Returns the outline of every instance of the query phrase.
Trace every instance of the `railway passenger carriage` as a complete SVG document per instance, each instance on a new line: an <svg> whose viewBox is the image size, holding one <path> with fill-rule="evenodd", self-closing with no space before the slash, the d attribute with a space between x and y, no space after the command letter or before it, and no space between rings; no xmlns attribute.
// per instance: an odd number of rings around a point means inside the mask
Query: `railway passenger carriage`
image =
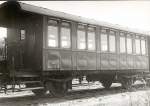
<svg viewBox="0 0 150 106"><path fill-rule="evenodd" d="M0 62L1 68L0 73L1 71L1 87L6 88L6 84L10 84L14 85L19 84L26 84L26 88L31 88L35 94L41 94L48 90L54 95L60 95L65 93L69 87L71 90L72 82L71 84L73 78L77 78L82 79L83 76L86 76L86 81L100 81L105 88L109 88L113 82L120 82L124 87L128 87L132 84L133 80L141 78L145 78L146 79L149 73L149 48L148 44L150 39L147 33L141 32L137 30L132 30L115 25L112 25L107 23L101 22L67 14L46 9L26 4L19 2L4 2L0 7L0 27L7 27L7 36L5 49L5 55L2 55L3 58Z"/></svg>

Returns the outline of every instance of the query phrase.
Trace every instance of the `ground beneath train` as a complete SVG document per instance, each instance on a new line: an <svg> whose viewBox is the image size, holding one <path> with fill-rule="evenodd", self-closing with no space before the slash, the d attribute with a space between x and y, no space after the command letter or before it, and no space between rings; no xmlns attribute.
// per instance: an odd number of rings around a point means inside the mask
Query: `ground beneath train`
<svg viewBox="0 0 150 106"><path fill-rule="evenodd" d="M120 84L116 83L113 83L112 88L109 90L107 90L103 89L103 88L99 82L95 82L94 84L90 83L92 84L81 86L74 86L72 91L71 89L68 94L66 96L58 98L50 97L52 96L47 95L43 97L39 97L35 96L31 91L13 92L15 93L9 92L6 93L8 94L1 93L0 96L0 106L150 106L150 88L145 87L143 86L137 89L133 88L133 89L128 91L124 89L121 88Z"/></svg>

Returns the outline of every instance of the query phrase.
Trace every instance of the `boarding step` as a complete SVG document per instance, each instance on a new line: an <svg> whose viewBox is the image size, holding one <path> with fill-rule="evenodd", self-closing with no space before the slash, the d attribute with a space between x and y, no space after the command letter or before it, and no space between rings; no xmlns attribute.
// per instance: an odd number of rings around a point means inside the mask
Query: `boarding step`
<svg viewBox="0 0 150 106"><path fill-rule="evenodd" d="M32 88L21 88L20 90L24 91L25 90L33 90L40 89L44 89L44 87L34 87Z"/></svg>
<svg viewBox="0 0 150 106"><path fill-rule="evenodd" d="M82 84L78 83L76 84L72 84L72 87L85 86L89 86L94 84L92 83L80 83Z"/></svg>
<svg viewBox="0 0 150 106"><path fill-rule="evenodd" d="M29 69L17 69L19 70L15 72L15 77L22 77L26 78L33 77L31 78L36 77L40 77L39 73L35 73L35 72Z"/></svg>
<svg viewBox="0 0 150 106"><path fill-rule="evenodd" d="M150 82L150 78L149 77L145 79L147 80L145 81Z"/></svg>
<svg viewBox="0 0 150 106"><path fill-rule="evenodd" d="M40 81L24 81L19 83L22 83L20 84L32 83L43 83Z"/></svg>

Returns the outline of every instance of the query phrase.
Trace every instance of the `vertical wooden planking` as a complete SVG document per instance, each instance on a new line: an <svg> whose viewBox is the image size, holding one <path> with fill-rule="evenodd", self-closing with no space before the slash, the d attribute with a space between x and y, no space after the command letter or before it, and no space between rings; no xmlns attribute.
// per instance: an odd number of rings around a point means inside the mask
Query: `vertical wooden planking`
<svg viewBox="0 0 150 106"><path fill-rule="evenodd" d="M100 70L100 27L98 25L96 28L96 69L99 70Z"/></svg>
<svg viewBox="0 0 150 106"><path fill-rule="evenodd" d="M76 22L72 22L72 27L71 25L72 29L72 33L71 31L72 35L71 33L72 37L72 65L73 69L72 67L73 71L76 70L77 70L77 55L76 51L77 47L77 23Z"/></svg>

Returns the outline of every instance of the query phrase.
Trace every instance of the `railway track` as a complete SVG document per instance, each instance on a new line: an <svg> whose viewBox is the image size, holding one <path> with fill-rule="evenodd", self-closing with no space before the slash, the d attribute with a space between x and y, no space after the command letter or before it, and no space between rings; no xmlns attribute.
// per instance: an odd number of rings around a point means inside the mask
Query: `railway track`
<svg viewBox="0 0 150 106"><path fill-rule="evenodd" d="M118 93L128 92L132 92L137 90L141 90L150 89L143 84L139 84L137 85L132 85L134 86L130 89L125 89L120 86L114 86L109 89L106 89L102 87L101 88L91 89L76 90L72 90L66 94L67 95L61 98L67 98L71 99L74 98L72 99L77 98L81 98L85 96L86 98L89 97L95 96L99 96L102 95L100 96L110 95ZM89 86L86 84L82 85L85 86ZM73 98L70 98L71 97Z"/></svg>
<svg viewBox="0 0 150 106"><path fill-rule="evenodd" d="M112 86L110 89L106 89L102 87L101 86L100 84L88 83L84 83L82 84L73 84L73 89L68 91L68 92L65 96L61 97L57 97L56 96L55 99L60 98L58 99L63 98L67 98L65 99L69 98L67 99L81 98L85 96L85 97L89 96L90 97L94 95L103 95L101 96L112 94L126 92L130 92L135 91L139 89L142 90L142 89L144 90L149 88L147 86L146 88L144 84L132 85L134 86L130 89L123 89L120 85L116 86ZM54 97L50 96L52 95L46 95L41 97L35 96L32 94L28 96L33 96L33 98L54 98ZM83 89L75 89L79 87L86 87ZM18 92L22 92L25 90L15 90ZM8 95L11 91L12 90L8 90ZM94 86L98 86L96 88L92 87ZM0 92L3 93L5 92ZM91 88L88 88L89 87Z"/></svg>
<svg viewBox="0 0 150 106"><path fill-rule="evenodd" d="M31 93L20 97L21 96L17 97L19 96L14 97L10 97L0 98L0 106L11 106L9 105L14 106L44 106L42 105L37 105L39 104L43 104L47 103L49 104L54 103L58 103L70 101L78 99L78 100L83 99L92 98L92 97L96 98L97 97L101 97L117 94L128 92L133 92L137 90L137 91L140 90L148 90L149 88L143 86L145 85L134 85L132 89L128 90L124 89L120 86L115 87L111 87L109 90L103 89L105 88L92 89L76 90L71 90L63 97L53 97L49 95L44 96L40 97L35 96ZM22 91L24 92L18 92L18 93L22 94L20 93L24 93L27 91Z"/></svg>
<svg viewBox="0 0 150 106"><path fill-rule="evenodd" d="M97 84L93 83L82 83L80 84L72 84L72 90L68 90L70 91L66 94L68 95L74 93L78 93L79 91L79 93L83 92L98 91L106 91L115 90L113 89L118 90L120 89L124 90L126 90L122 88L120 84L114 85L116 86L112 85L111 88L107 89L104 88L101 84L102 83L95 83ZM130 90L131 90L139 88L142 86L142 87L146 87L145 86L144 84L134 84L132 89L127 89ZM13 91L18 92L24 91L27 89L25 88L19 89L18 87ZM8 92L11 92L12 90L12 88L10 88L9 87ZM1 89L0 93L4 93L4 89Z"/></svg>

